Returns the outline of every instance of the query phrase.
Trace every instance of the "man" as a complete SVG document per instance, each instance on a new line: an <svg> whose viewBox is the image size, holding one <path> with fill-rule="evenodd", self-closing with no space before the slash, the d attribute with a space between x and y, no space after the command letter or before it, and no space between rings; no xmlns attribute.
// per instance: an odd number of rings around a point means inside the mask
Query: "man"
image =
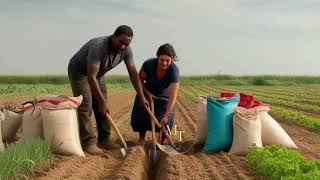
<svg viewBox="0 0 320 180"><path fill-rule="evenodd" d="M116 66L123 61L125 64L132 83L138 95L141 95L141 105L148 109L149 105L148 102L143 94L142 86L134 63L131 49L129 45L131 42L133 35L133 31L129 26L121 25L115 30L114 35L94 38L87 42L70 60L68 68L68 74L74 96L83 95L83 102L78 108L80 131L80 137L84 151L93 155L102 155L104 149L116 148L120 146L113 143L110 139L110 123L107 122L105 114L110 112L107 103L107 92L104 74ZM98 133L98 143L91 123L92 109L94 113L96 121Z"/></svg>

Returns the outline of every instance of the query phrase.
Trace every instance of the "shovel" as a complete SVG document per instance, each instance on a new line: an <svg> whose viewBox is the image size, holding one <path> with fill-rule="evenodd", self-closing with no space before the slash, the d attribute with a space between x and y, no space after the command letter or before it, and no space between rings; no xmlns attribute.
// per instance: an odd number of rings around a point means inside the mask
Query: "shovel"
<svg viewBox="0 0 320 180"><path fill-rule="evenodd" d="M158 160L160 155L160 153L157 149L157 143L155 131L155 124L153 120L151 120L152 131L152 135L153 149L151 150L149 150L149 158L151 161L151 165L154 166ZM150 101L152 102L150 102L152 114L154 114L154 104L152 100Z"/></svg>
<svg viewBox="0 0 320 180"><path fill-rule="evenodd" d="M172 155L178 155L183 153L181 153L176 151L175 149L177 149L168 133L165 129L166 128L162 128L161 125L157 119L154 115L150 110L151 109L146 109L153 122L157 125L164 134L166 137L170 145L162 145L158 143L157 144L158 148L167 154Z"/></svg>
<svg viewBox="0 0 320 180"><path fill-rule="evenodd" d="M111 117L108 113L106 113L106 117L108 121L109 121L116 132L118 136L121 140L121 141L123 145L125 147L120 149L123 156L125 157L127 154L127 153L129 150L125 141L120 132L118 128L114 122Z"/></svg>

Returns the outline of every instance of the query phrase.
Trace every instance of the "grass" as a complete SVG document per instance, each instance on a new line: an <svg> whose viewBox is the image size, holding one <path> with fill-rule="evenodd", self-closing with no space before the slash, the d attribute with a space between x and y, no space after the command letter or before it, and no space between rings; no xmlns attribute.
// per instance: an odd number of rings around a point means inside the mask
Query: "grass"
<svg viewBox="0 0 320 180"><path fill-rule="evenodd" d="M274 145L267 147L262 148L260 147L254 147L248 154L245 159L251 167L255 169L258 174L269 177L276 180L289 179L320 179L320 160L313 160L305 159L301 154L294 150L289 150L280 145Z"/></svg>
<svg viewBox="0 0 320 180"><path fill-rule="evenodd" d="M0 179L18 179L27 174L32 173L35 166L42 165L49 165L52 160L53 156L50 149L50 145L40 139L32 139L13 145L9 146L6 150L0 153Z"/></svg>

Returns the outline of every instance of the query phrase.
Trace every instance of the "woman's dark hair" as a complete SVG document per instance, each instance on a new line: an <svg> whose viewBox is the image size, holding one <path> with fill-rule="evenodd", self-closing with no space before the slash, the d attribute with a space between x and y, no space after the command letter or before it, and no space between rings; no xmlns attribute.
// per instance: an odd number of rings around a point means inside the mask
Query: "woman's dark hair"
<svg viewBox="0 0 320 180"><path fill-rule="evenodd" d="M159 57L161 55L166 55L170 56L173 60L176 60L177 57L174 49L172 45L168 43L161 45L158 50L157 53L157 57Z"/></svg>
<svg viewBox="0 0 320 180"><path fill-rule="evenodd" d="M115 31L113 35L116 36L120 36L118 35L124 34L129 37L133 37L133 30L131 29L132 28L126 25L122 25L118 27Z"/></svg>

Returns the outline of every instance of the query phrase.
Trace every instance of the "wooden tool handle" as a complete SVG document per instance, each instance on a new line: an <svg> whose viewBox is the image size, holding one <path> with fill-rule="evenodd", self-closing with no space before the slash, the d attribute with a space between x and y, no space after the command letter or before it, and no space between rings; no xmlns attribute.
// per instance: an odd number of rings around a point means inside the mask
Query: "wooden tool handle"
<svg viewBox="0 0 320 180"><path fill-rule="evenodd" d="M155 124L153 120L151 120L152 132L152 138L153 144L153 148L156 149L157 140L156 139L155 128ZM154 103L152 99L151 98L150 104L151 110L154 115Z"/></svg>
<svg viewBox="0 0 320 180"><path fill-rule="evenodd" d="M173 142L171 138L165 129L164 127L163 129L161 128L161 124L159 123L157 119L154 115L150 110L151 109L146 109L149 115L153 121L160 129L161 130L162 129L163 131L165 135L169 142L169 144L175 148L176 148L176 147Z"/></svg>
<svg viewBox="0 0 320 180"><path fill-rule="evenodd" d="M116 132L119 138L120 138L125 149L128 149L127 145L118 128L114 122L111 117L107 112L106 115L108 121L109 121Z"/></svg>

